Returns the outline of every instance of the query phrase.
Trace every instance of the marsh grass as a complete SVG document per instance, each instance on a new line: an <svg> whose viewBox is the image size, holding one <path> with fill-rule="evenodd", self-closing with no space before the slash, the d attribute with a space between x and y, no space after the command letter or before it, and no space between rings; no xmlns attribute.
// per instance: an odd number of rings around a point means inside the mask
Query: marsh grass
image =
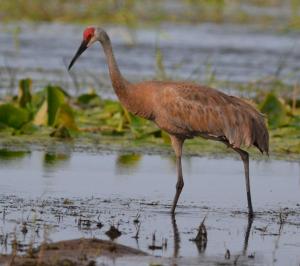
<svg viewBox="0 0 300 266"><path fill-rule="evenodd" d="M7 92L5 93L9 96L11 96L16 85L17 79L16 80L17 72L18 72L16 68L14 68L11 66L6 58L4 58L4 64L5 72L6 72L9 79L9 83L7 87Z"/></svg>
<svg viewBox="0 0 300 266"><path fill-rule="evenodd" d="M207 22L222 23L226 22L235 23L255 23L272 26L276 22L281 29L300 29L300 5L298 0L252 0L248 1L242 0L181 0L171 1L127 0L123 1L117 0L92 0L88 1L80 0L75 1L63 0L44 1L42 0L29 0L25 1L15 0L2 0L0 3L0 15L3 21L29 20L32 21L54 21L78 23L109 23L126 25L131 28L137 27L141 24L155 24L163 22L183 22L192 23ZM288 13L286 17L280 18L270 12L260 12L255 16L251 10L257 8L264 10L269 8L286 9Z"/></svg>

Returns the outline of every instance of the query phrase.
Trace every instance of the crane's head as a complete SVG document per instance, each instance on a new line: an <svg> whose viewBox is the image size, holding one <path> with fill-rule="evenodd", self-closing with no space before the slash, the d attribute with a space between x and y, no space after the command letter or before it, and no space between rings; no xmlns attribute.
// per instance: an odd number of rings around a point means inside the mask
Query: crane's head
<svg viewBox="0 0 300 266"><path fill-rule="evenodd" d="M107 40L108 37L106 33L103 29L96 27L90 26L85 29L83 33L83 39L81 44L76 53L71 61L69 65L68 70L70 70L73 65L78 58L79 58L82 53L94 43L97 41L103 42L103 41Z"/></svg>

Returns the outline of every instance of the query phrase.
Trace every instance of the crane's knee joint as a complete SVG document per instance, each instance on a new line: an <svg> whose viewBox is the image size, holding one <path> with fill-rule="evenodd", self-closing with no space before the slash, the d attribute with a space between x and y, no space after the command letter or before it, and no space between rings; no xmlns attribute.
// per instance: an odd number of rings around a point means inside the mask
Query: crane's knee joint
<svg viewBox="0 0 300 266"><path fill-rule="evenodd" d="M244 154L243 152L241 156L243 160L248 160L249 159L249 155L246 151Z"/></svg>
<svg viewBox="0 0 300 266"><path fill-rule="evenodd" d="M249 156L248 152L241 150L238 151L238 152L240 155L243 161L249 160Z"/></svg>
<svg viewBox="0 0 300 266"><path fill-rule="evenodd" d="M178 181L176 185L176 189L179 190L181 190L184 186L184 182L182 179Z"/></svg>

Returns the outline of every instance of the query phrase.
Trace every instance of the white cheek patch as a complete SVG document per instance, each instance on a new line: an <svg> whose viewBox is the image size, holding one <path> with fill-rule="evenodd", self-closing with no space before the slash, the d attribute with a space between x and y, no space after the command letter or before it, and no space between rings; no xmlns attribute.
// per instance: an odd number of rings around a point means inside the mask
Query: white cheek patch
<svg viewBox="0 0 300 266"><path fill-rule="evenodd" d="M97 40L94 35L90 40L87 45L87 47L89 47Z"/></svg>

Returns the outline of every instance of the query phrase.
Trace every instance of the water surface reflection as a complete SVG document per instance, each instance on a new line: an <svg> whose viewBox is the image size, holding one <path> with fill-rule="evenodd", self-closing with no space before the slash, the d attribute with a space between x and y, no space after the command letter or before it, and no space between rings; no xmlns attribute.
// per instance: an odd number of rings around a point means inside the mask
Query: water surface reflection
<svg viewBox="0 0 300 266"><path fill-rule="evenodd" d="M2 177L0 181L0 193L17 194L21 192L31 196L39 196L46 193L51 192L51 196L79 197L86 196L99 196L105 198L118 196L170 203L173 196L176 179L176 174L173 156L130 154L93 154L67 151L63 152L44 152L40 151L26 152L0 150L0 173ZM183 168L186 184L179 204L191 203L200 206L208 205L209 206L245 208L243 169L240 161L230 158L185 157L183 161ZM271 161L252 161L250 166L254 205L256 209L267 206L283 206L292 204L297 205L300 201L300 168L297 162ZM51 185L44 182L44 178L51 180ZM4 185L8 189L1 191Z"/></svg>
<svg viewBox="0 0 300 266"><path fill-rule="evenodd" d="M296 251L300 244L297 236L295 224L300 224L299 218L300 188L300 171L298 162L271 161L252 161L250 166L254 205L257 215L256 220L248 220L246 213L247 207L244 189L243 167L241 162L232 158L216 158L194 157L184 158L183 162L186 184L180 200L176 217L170 216L169 211L175 188L176 174L173 156L129 154L95 154L65 151L34 151L30 153L16 152L11 153L1 149L0 154L0 210L5 210L0 225L5 239L5 232L12 232L15 227L23 242L30 241L30 235L35 233L36 227L40 228L40 236L46 224L52 241L80 237L93 237L106 238L105 232L114 224L123 233L115 241L147 251L154 233L158 244L168 243L160 250L149 251L152 255L177 258L174 265L186 265L184 258L193 258L194 265L212 258L223 259L227 249L231 253L231 261L237 258L240 264L254 263L272 264L275 259L279 264L288 260L291 266L300 260ZM199 251L191 239L195 237L200 223L204 218L208 237L206 248ZM290 213L279 235L278 230L280 222L279 213ZM20 233L23 221L26 221L30 232L25 236ZM79 218L86 220L89 227L77 227ZM42 241L42 237L35 237L37 242ZM97 226L100 221L104 228ZM32 224L32 220L39 221Z"/></svg>

